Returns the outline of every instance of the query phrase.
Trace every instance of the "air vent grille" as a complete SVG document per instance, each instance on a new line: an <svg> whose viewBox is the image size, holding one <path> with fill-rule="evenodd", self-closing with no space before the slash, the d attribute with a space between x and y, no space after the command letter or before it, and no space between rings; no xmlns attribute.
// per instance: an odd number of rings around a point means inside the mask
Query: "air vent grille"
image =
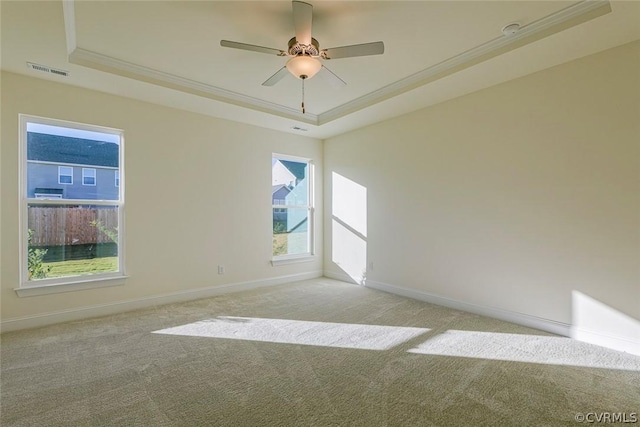
<svg viewBox="0 0 640 427"><path fill-rule="evenodd" d="M42 65L28 62L27 63L28 68L32 69L32 70L44 72L61 76L66 77L69 75L69 72L64 70L57 69Z"/></svg>
<svg viewBox="0 0 640 427"><path fill-rule="evenodd" d="M309 130L308 129L302 128L298 126L293 126L292 129L294 130L301 131L305 132Z"/></svg>

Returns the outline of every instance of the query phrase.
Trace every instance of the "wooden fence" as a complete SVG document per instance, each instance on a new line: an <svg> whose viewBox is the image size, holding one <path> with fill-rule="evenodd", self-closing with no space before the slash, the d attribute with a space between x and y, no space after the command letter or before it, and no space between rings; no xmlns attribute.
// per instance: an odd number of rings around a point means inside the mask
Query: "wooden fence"
<svg viewBox="0 0 640 427"><path fill-rule="evenodd" d="M33 231L31 242L31 246L41 247L46 246L59 246L104 243L111 243L112 239L94 225L97 221L109 230L117 229L118 223L118 212L115 208L50 206L33 206L28 208L28 228Z"/></svg>

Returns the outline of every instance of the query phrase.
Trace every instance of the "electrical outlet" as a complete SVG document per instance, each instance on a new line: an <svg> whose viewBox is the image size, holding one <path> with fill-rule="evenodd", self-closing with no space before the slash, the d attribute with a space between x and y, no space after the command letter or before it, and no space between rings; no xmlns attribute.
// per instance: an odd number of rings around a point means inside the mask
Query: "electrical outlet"
<svg viewBox="0 0 640 427"><path fill-rule="evenodd" d="M225 267L222 265L218 265L218 274L221 275L225 274Z"/></svg>
<svg viewBox="0 0 640 427"><path fill-rule="evenodd" d="M374 269L374 264L372 260L371 262L370 260L369 265L368 271L373 271Z"/></svg>

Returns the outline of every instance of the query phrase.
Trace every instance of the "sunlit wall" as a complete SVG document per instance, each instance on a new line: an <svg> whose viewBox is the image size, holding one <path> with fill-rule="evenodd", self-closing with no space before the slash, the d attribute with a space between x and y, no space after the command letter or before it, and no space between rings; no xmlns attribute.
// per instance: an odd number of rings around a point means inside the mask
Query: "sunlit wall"
<svg viewBox="0 0 640 427"><path fill-rule="evenodd" d="M332 196L331 207L331 229L332 235L331 260L341 271L342 277L359 284L364 284L366 280L367 262L367 189L362 185L334 171L331 174L331 191Z"/></svg>
<svg viewBox="0 0 640 427"><path fill-rule="evenodd" d="M574 309L583 323L584 299L576 308L575 290L636 321L640 319L640 143L640 42L634 42L486 89L438 105L325 140L325 273L337 277L356 276L367 266L366 282L393 285L453 300L550 321L569 329ZM367 190L366 213L349 208L342 212L343 188L354 187L346 179ZM353 224L338 221L342 215L366 219L367 235L358 235ZM344 267L345 245L363 251L366 244L366 257L352 257L353 270ZM600 319L604 311L589 308L590 316Z"/></svg>

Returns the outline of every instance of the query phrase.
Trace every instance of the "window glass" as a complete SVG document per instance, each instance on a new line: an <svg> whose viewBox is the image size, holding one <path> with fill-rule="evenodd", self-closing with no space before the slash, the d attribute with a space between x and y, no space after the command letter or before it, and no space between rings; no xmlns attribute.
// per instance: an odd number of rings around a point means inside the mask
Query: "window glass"
<svg viewBox="0 0 640 427"><path fill-rule="evenodd" d="M43 205L35 203L28 203L28 280L32 280L115 272L119 272L118 247L118 206L58 205Z"/></svg>
<svg viewBox="0 0 640 427"><path fill-rule="evenodd" d="M73 168L71 167L59 166L58 169L58 183L61 184L73 184Z"/></svg>
<svg viewBox="0 0 640 427"><path fill-rule="evenodd" d="M22 255L23 286L32 283L58 284L86 280L87 275L93 278L101 276L114 277L123 275L123 261L119 247L122 240L121 229L123 205L119 184L122 141L122 131L26 116L21 116L23 154L23 204L21 208L24 227L22 234L26 249ZM116 176L116 186L112 180ZM77 180L73 179L75 172Z"/></svg>
<svg viewBox="0 0 640 427"><path fill-rule="evenodd" d="M119 168L120 146L120 136L108 133L76 129L69 127L29 122L26 126L27 197L35 197L35 188L61 188L60 185L65 185L63 199L102 200L119 200L119 184L115 187L111 177ZM52 175L58 173L57 183L52 181ZM74 170L77 174L77 183L73 178Z"/></svg>
<svg viewBox="0 0 640 427"><path fill-rule="evenodd" d="M312 217L310 173L311 165L308 161L274 155L272 159L272 208L273 242L273 257L280 257L294 255L311 254Z"/></svg>
<svg viewBox="0 0 640 427"><path fill-rule="evenodd" d="M83 185L87 185L94 186L96 185L96 169L87 168L83 168L82 170L83 178Z"/></svg>

